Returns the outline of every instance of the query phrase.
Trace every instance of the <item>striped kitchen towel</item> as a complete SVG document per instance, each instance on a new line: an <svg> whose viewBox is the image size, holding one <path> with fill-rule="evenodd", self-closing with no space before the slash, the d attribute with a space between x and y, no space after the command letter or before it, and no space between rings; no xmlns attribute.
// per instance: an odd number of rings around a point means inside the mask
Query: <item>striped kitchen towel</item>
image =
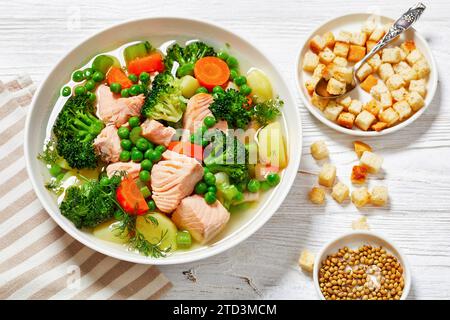
<svg viewBox="0 0 450 320"><path fill-rule="evenodd" d="M36 196L28 179L24 161L23 146L24 125L27 107L31 101L35 88L29 76L21 76L7 83L0 82L0 175L1 179L0 190L0 299L156 299L172 286L167 278L154 266L140 265L114 259L94 251L75 240L67 234L54 222L43 208Z"/></svg>

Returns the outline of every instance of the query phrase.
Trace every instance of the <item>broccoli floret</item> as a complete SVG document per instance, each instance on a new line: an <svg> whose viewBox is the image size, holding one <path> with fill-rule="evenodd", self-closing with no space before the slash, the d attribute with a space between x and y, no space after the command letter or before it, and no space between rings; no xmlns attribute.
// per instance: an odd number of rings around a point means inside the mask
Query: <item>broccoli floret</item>
<svg viewBox="0 0 450 320"><path fill-rule="evenodd" d="M70 186L66 191L64 199L60 205L61 214L73 222L76 227L80 228L84 227L91 228L113 217L115 211L119 209L116 200L116 190L121 181L120 176L117 180L116 175L110 179L108 184L101 183L96 180L90 180L79 186Z"/></svg>
<svg viewBox="0 0 450 320"><path fill-rule="evenodd" d="M95 153L93 145L93 141L104 127L103 122L94 116L94 108L87 95L81 95L79 96L73 96L69 98L63 107L58 116L53 127L54 134L57 140L56 147L58 154L64 158L68 163L70 167L79 169L86 168L96 168L98 158Z"/></svg>
<svg viewBox="0 0 450 320"><path fill-rule="evenodd" d="M248 181L249 177L248 164L248 152L244 145L235 137L230 135L226 135L218 130L216 130L217 133L214 137L212 143L207 147L211 149L209 153L204 159L204 163L210 172L214 173L223 172L228 175L232 183L237 184Z"/></svg>
<svg viewBox="0 0 450 320"><path fill-rule="evenodd" d="M214 95L214 100L209 107L216 119L226 120L229 126L233 128L237 128L244 129L251 120L251 112L248 110L249 108L247 97L238 91L233 89L229 89L225 91Z"/></svg>
<svg viewBox="0 0 450 320"><path fill-rule="evenodd" d="M281 114L280 108L284 105L284 101L278 98L274 99L270 99L264 102L256 104L252 110L252 118L256 120L262 127L273 121Z"/></svg>
<svg viewBox="0 0 450 320"><path fill-rule="evenodd" d="M180 84L180 80L175 78L168 72L164 72L157 75L153 81L152 88L147 95L144 105L141 112L145 117L157 120L163 120L174 123L178 122L181 118L185 109L185 103L182 98Z"/></svg>
<svg viewBox="0 0 450 320"><path fill-rule="evenodd" d="M213 48L202 42L192 42L185 47L181 47L177 42L167 49L167 53L165 59L165 64L166 70L172 70L175 61L179 66L177 69L177 76L180 77L187 75L192 75L196 61L203 57L210 56L216 56L216 52Z"/></svg>

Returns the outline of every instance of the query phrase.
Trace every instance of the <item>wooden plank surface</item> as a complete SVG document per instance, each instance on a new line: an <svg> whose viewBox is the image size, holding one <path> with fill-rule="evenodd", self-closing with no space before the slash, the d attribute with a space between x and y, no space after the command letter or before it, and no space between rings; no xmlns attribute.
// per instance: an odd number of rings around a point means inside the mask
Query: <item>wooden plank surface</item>
<svg viewBox="0 0 450 320"><path fill-rule="evenodd" d="M307 200L307 192L315 182L319 166L309 155L309 144L318 139L326 139L331 152L331 160L338 168L338 177L347 181L355 157L351 147L352 138L336 132L326 127L313 118L302 105L297 93L297 106L301 112L304 134L304 145L302 161L294 186L281 208L265 226L242 244L216 257L184 265L161 267L162 271L171 279L174 285L166 297L178 299L187 298L223 299L230 298L259 298L315 299L316 295L310 276L303 273L297 268L297 259L302 247L316 251L328 240L351 229L351 222L362 215L367 215L372 230L386 234L407 254L413 271L413 283L410 299L450 298L450 102L449 91L450 47L448 43L450 2L443 0L427 1L428 8L416 27L430 43L439 68L440 78L437 92L432 104L422 117L412 125L397 133L376 139L366 139L385 159L384 172L370 183L388 185L391 201L389 208L367 208L359 211L351 204L340 206L329 198L326 207L313 206ZM295 89L294 68L297 52L308 33L321 22L336 16L353 12L379 12L394 17L411 5L411 1L269 1L197 1L166 1L162 0L122 2L109 0L85 1L56 1L41 3L29 0L10 2L2 1L0 5L0 78L4 80L24 72L29 73L37 83L41 82L54 63L67 51L87 36L115 23L134 18L158 15L205 18L239 33L263 49L273 60L290 86Z"/></svg>

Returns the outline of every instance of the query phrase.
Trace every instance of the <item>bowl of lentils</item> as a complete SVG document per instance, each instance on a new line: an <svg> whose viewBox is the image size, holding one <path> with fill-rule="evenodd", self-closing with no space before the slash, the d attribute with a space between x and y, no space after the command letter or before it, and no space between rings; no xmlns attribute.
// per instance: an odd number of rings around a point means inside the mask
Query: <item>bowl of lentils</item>
<svg viewBox="0 0 450 320"><path fill-rule="evenodd" d="M325 245L316 257L313 272L314 284L319 296L323 300L404 300L408 295L411 284L411 275L409 265L406 258L394 244L383 236L373 232L357 230L347 233L331 241Z"/></svg>

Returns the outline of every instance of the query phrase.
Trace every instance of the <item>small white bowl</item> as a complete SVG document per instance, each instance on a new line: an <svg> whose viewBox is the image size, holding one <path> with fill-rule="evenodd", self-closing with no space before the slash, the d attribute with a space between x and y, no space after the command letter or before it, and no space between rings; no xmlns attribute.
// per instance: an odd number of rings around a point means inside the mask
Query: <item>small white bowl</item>
<svg viewBox="0 0 450 320"><path fill-rule="evenodd" d="M381 246L389 253L395 256L399 261L403 268L404 286L403 292L400 300L405 300L409 293L411 285L411 270L405 255L401 251L401 250L385 237L377 233L371 231L356 230L347 233L325 244L316 257L314 264L313 277L314 285L318 295L321 300L326 300L322 293L319 284L319 272L322 261L329 255L336 253L340 249L344 247L348 247L352 249L356 249L363 245Z"/></svg>
<svg viewBox="0 0 450 320"><path fill-rule="evenodd" d="M379 132L373 131L363 131L355 127L352 129L347 129L328 119L324 116L323 112L313 105L310 100L310 97L304 85L305 80L309 78L309 74L303 71L301 63L305 54L309 49L309 42L313 36L323 34L328 31L332 31L335 35L340 30L353 31L360 30L361 26L372 15L368 13L358 13L341 16L332 19L324 23L310 33L297 55L295 75L296 73L297 90L300 90L300 95L306 108L320 121L331 128L343 133L355 136L363 136L368 137L384 135L397 131L407 126L413 122L423 114L430 104L435 94L438 80L438 70L430 48L425 40L414 28L410 28L397 40L392 43L398 45L405 40L414 40L417 48L423 53L430 66L431 71L427 83L427 94L425 98L425 105L408 119L392 127ZM368 100L370 95L357 86L349 95L353 98L360 98L366 96L364 100ZM391 23L395 20L384 16L379 17L381 24Z"/></svg>

